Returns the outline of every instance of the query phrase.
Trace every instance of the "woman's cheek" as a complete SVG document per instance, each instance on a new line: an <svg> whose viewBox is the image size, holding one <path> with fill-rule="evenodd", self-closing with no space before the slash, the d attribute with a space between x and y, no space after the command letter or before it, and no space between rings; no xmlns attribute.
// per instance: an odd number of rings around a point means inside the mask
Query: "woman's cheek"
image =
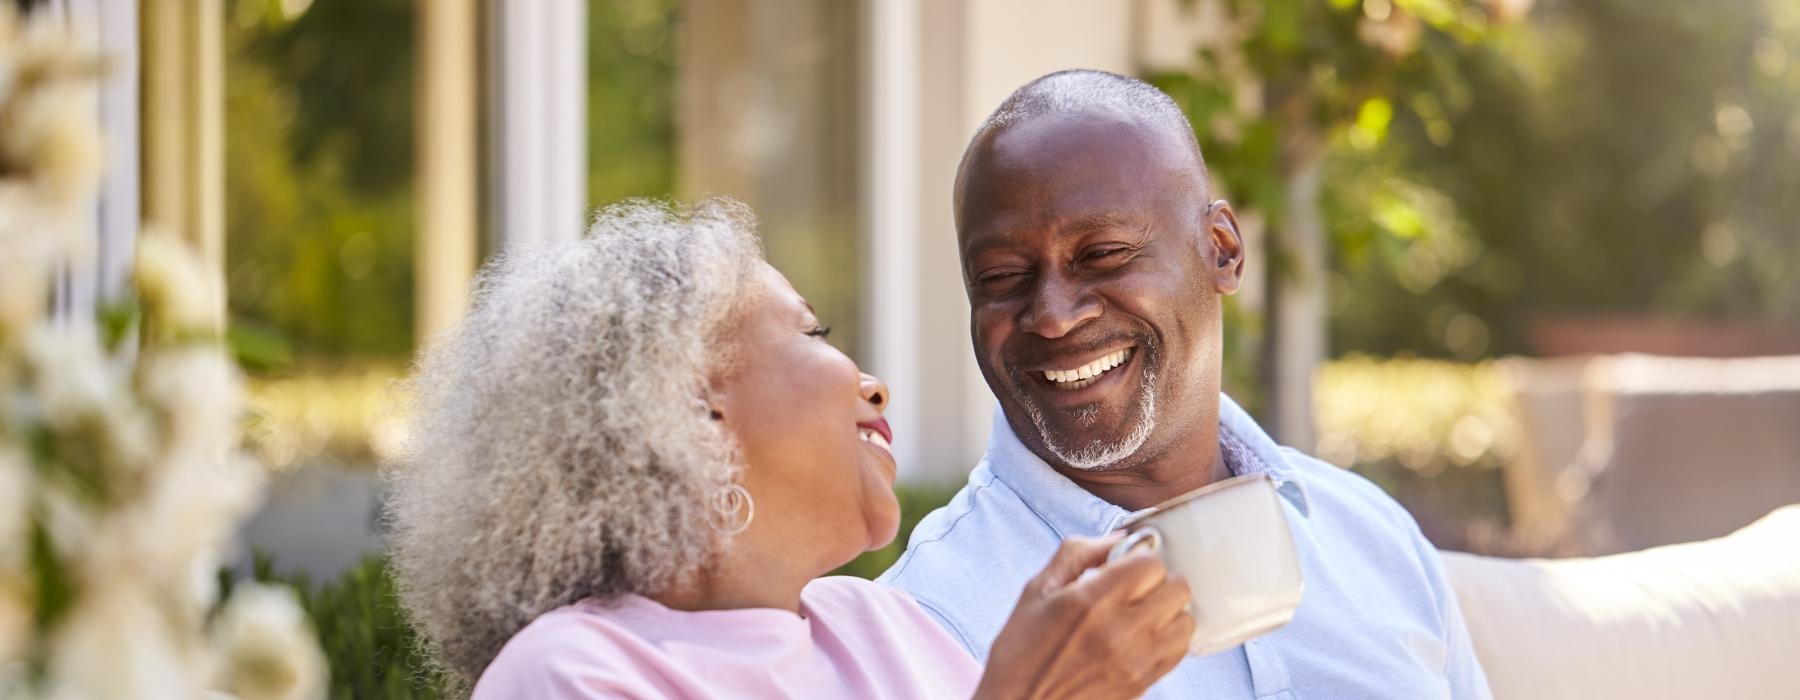
<svg viewBox="0 0 1800 700"><path fill-rule="evenodd" d="M870 541L866 549L873 550L885 546L895 538L898 532L900 517L900 510L897 498L892 485L884 478L878 475L870 474L866 469L865 496L865 518Z"/></svg>

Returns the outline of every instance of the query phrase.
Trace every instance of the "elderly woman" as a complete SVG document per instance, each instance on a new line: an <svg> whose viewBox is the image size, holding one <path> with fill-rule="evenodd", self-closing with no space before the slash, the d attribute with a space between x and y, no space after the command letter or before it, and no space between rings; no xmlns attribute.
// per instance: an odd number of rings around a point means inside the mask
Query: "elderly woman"
<svg viewBox="0 0 1800 700"><path fill-rule="evenodd" d="M438 663L481 697L1129 697L1139 694L1180 660L1192 629L1185 586L1147 554L1105 563L1108 540L1075 541L1059 552L1025 591L983 669L905 593L861 579L819 576L894 538L898 522L885 386L832 346L809 305L762 259L749 216L738 204L715 200L687 210L637 202L607 209L583 240L508 256L482 274L467 318L425 352L415 377L410 452L392 471L393 558L403 603Z"/></svg>

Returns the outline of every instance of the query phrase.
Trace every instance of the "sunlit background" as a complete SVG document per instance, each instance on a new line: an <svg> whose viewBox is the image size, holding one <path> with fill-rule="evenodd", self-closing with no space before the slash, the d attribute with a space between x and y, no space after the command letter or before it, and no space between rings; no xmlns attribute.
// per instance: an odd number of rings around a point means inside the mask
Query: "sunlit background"
<svg viewBox="0 0 1800 700"><path fill-rule="evenodd" d="M1606 553L1721 535L1800 497L1800 4L1787 0L1117 0L810 0L511 2L464 0L207 0L144 5L111 40L140 78L141 103L106 120L140 158L145 216L200 241L223 276L233 351L251 376L253 450L281 473L238 558L270 577L300 577L335 664L356 643L332 641L332 610L358 616L381 604L378 464L401 437L388 388L423 340L456 317L468 279L483 258L522 240L576 236L590 211L625 197L737 196L758 211L768 254L836 330L833 341L891 384L907 526L950 494L981 454L994 404L973 364L950 215L950 175L972 129L1010 90L1047 71L1082 66L1141 76L1168 91L1190 114L1220 195L1243 217L1252 261L1246 290L1228 303L1227 389L1282 441L1369 476L1404 503L1439 547L1511 555ZM855 573L879 573L896 548L854 563Z"/></svg>

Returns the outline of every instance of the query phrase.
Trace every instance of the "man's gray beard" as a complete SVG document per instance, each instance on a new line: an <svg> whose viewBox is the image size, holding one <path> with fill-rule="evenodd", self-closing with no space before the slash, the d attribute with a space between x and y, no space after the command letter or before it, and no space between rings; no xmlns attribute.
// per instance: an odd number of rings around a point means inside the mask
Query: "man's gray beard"
<svg viewBox="0 0 1800 700"><path fill-rule="evenodd" d="M1138 425L1123 439L1111 445L1097 439L1077 448L1064 444L1049 428L1044 418L1042 410L1033 400L1027 397L1022 401L1042 441L1053 455L1071 468L1087 471L1105 469L1116 465L1135 454L1147 440L1155 426L1155 393L1152 372L1146 371L1143 377L1143 386ZM1088 407L1078 411L1077 418L1084 426L1091 427L1096 420L1097 408Z"/></svg>

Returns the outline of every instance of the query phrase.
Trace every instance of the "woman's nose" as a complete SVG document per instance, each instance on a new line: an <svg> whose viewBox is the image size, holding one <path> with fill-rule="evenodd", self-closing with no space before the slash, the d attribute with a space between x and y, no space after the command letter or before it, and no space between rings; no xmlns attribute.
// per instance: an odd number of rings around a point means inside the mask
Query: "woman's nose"
<svg viewBox="0 0 1800 700"><path fill-rule="evenodd" d="M889 402L889 387L879 378L867 373L862 373L859 387L862 398L884 412Z"/></svg>

